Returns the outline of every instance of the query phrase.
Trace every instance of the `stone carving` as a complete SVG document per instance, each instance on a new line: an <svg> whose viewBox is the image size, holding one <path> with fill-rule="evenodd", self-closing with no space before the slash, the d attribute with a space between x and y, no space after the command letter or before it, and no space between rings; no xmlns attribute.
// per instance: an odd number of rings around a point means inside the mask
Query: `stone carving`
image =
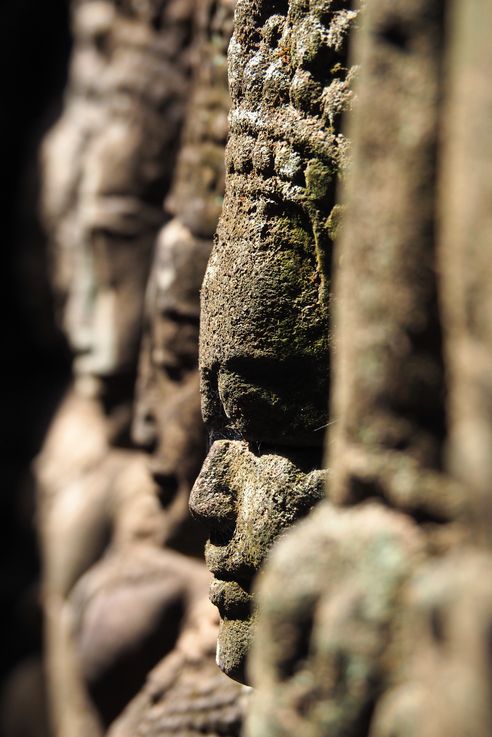
<svg viewBox="0 0 492 737"><path fill-rule="evenodd" d="M358 98L348 131L354 152L346 187L346 219L338 246L332 428L328 438L330 473L326 500L276 546L258 581L259 615L250 665L255 691L244 734L381 736L396 735L488 734L490 730L490 658L485 645L490 620L489 551L477 550L478 530L486 531L489 519L480 512L484 486L474 483L488 467L488 462L477 472L477 446L459 445L465 461L456 473L455 458L442 458L446 442L442 328L450 326L447 349L453 371L450 383L452 443L477 422L477 437L488 437L483 370L487 362L468 363L461 341L470 340L473 329L465 321L465 287L481 267L469 250L470 269L464 257L471 221L488 222L466 196L466 174L475 182L474 157L480 156L464 122L476 106L476 121L489 89L482 76L481 101L470 81L472 67L479 78L491 56L485 33L472 41L471 29L479 27L477 10L450 3L450 110L445 128L453 151L441 170L437 156L444 89L444 3L370 0L357 42L355 60L360 66ZM487 309L488 291L481 302L474 289L476 315ZM443 194L440 234L438 229L439 185ZM455 412L466 394L466 405L471 414ZM486 355L486 336L478 332L482 341L478 355ZM441 271L437 267L437 245L440 239ZM438 287L445 292L441 308L437 298Z"/></svg>
<svg viewBox="0 0 492 737"><path fill-rule="evenodd" d="M83 683L105 727L110 725L142 687L148 674L160 659L175 650L177 641L190 627L191 614L205 598L209 580L203 565L170 550L156 548L144 539L119 547L112 543L109 553L79 580L70 597L70 610L78 665Z"/></svg>
<svg viewBox="0 0 492 737"><path fill-rule="evenodd" d="M184 631L170 655L166 658L150 673L144 688L109 730L109 737L132 737L136 735L175 735L182 737L193 735L225 735L235 737L239 735L248 699L248 689L241 688L218 670L215 661L215 649L217 633L217 622L210 602L203 600L201 608L191 615Z"/></svg>
<svg viewBox="0 0 492 737"><path fill-rule="evenodd" d="M72 391L65 400L54 422L37 464L37 474L41 495L38 502L43 559L43 581L49 694L56 735L79 734L90 728L93 734L101 733L103 723L118 713L141 684L150 666L157 661L159 654L154 648L150 665L142 654L131 648L132 637L143 645L170 626L166 616L175 618L178 605L170 596L162 570L167 568L164 553L156 549L165 540L165 524L155 485L147 473L147 456L137 451L117 448L108 442L106 418L99 402ZM140 619L131 631L121 632L116 653L111 639L103 649L100 642L86 634L92 629L90 602L95 601L97 629L103 633L109 600L117 612L119 599L126 601L129 596ZM115 689L118 698L107 699L104 687L119 656L123 671L131 672L130 684ZM102 595L96 584L101 578L112 583ZM158 586L154 584L156 565L163 583ZM97 668L90 664L95 649L98 657ZM148 555L138 553L140 545L151 549ZM129 569L128 550L132 551L133 566ZM206 586L206 580L200 569L202 586ZM129 652L126 662L123 657L126 648ZM105 552L107 556L95 566Z"/></svg>
<svg viewBox="0 0 492 737"><path fill-rule="evenodd" d="M60 315L74 354L76 379L56 417L37 464L45 616L48 687L54 734L64 737L101 734L141 686L147 674L178 635L186 609L206 586L206 575L201 566L159 550L169 534L156 486L147 471L147 455L128 448L133 385L136 371L145 289L155 237L165 217L161 204L171 178L189 81L193 4L190 0L109 3L87 0L74 5L75 42L69 90L63 116L44 146L46 220L53 244L54 284L60 300ZM136 612L117 627L119 606L131 600Z"/></svg>
<svg viewBox="0 0 492 737"><path fill-rule="evenodd" d="M76 372L107 376L115 373L134 372L141 325L144 292L155 236L163 221L162 200L169 185L188 86L191 0L110 5L93 0L86 0L75 5L75 32L81 25L80 40L75 47L71 88L64 115L45 145L45 185L48 219L57 248L58 274L57 284L61 284L65 329L75 354ZM74 161L73 171L65 183L59 169L66 170L67 152Z"/></svg>
<svg viewBox="0 0 492 737"><path fill-rule="evenodd" d="M394 642L398 638L397 619L405 584L424 555L424 537L413 521L374 502L347 509L338 509L324 502L271 552L260 594L260 613L252 652L251 669L255 690L247 722L246 735L275 734L282 735L303 734L313 737L328 735L358 737L367 734L375 701L383 689Z"/></svg>
<svg viewBox="0 0 492 737"><path fill-rule="evenodd" d="M374 715L370 737L381 737L419 734L430 737L446 734L458 737L470 729L478 736L489 734L492 715L489 696L490 674L490 654L486 645L491 621L490 553L468 546L452 551L441 559L423 566L409 583L402 614L405 620L404 636L400 638L399 661L405 665L393 674L392 687L380 701Z"/></svg>
<svg viewBox="0 0 492 737"><path fill-rule="evenodd" d="M41 209L52 252L51 274L55 294L58 300L58 318L63 321L63 307L74 279L74 261L78 250L73 246L79 239L77 218L79 194L86 149L101 125L104 114L107 68L110 60L112 27L115 19L115 2L111 0L79 0L71 4L73 45L63 114L44 140L41 152L41 161L43 172L43 185L41 191Z"/></svg>
<svg viewBox="0 0 492 737"><path fill-rule="evenodd" d="M203 539L195 522L189 531L188 501L191 487L198 474L205 453L206 435L200 412L198 368L199 293L222 203L224 184L223 154L227 132L227 113L230 104L226 73L226 52L232 29L234 1L222 0L218 3L203 2L197 6L193 87L174 179L165 207L172 218L159 233L151 278L147 289L148 317L143 340L133 434L139 444L156 447L151 465L154 478L160 487L161 501L166 508L169 545L202 555Z"/></svg>
<svg viewBox="0 0 492 737"><path fill-rule="evenodd" d="M305 515L323 497L325 472L315 469L320 463L316 452L268 453L252 453L245 441L233 441L219 440L214 443L194 487L191 499L193 514L209 526L210 536L206 549L206 562L214 577L210 592L211 600L218 608L221 617L217 655L219 665L225 673L238 680L245 680L244 662L251 640L251 628L254 615L251 591L252 580L277 536L297 519Z"/></svg>
<svg viewBox="0 0 492 737"><path fill-rule="evenodd" d="M439 495L439 483L434 483L437 495L431 494L431 479L424 493L413 480L425 470L437 471L441 468L445 428L444 413L442 339L437 303L435 227L437 214L436 163L443 35L441 3L431 11L422 4L401 1L397 3L379 2L367 4L367 30L361 41L357 60L361 65L358 106L348 134L353 142L353 160L346 200L351 213L346 230L342 232L336 306L337 344L336 384L332 395L332 412L336 420L331 436L333 456L337 461L329 496L338 502L354 502L368 496L379 496L398 508L440 519L449 518L457 503L444 494ZM407 125L412 135L398 136ZM410 91L417 84L420 92L415 98ZM344 259L350 260L350 268L343 268ZM401 477L408 473L407 486ZM377 478L378 466L383 477Z"/></svg>
<svg viewBox="0 0 492 737"><path fill-rule="evenodd" d="M319 2L308 7L302 2L256 3L243 0L237 6L234 32L229 50L229 80L232 97L230 136L226 152L226 192L216 240L203 284L200 353L203 414L215 441L192 493L191 510L211 531L206 550L206 561L215 576L211 595L221 615L217 662L226 673L239 681L245 680L244 663L251 637L252 608L251 581L276 537L322 498L321 447L327 412L331 244L340 213L335 203L336 178L347 162L348 142L339 131L340 113L350 105L353 70L346 67L346 36L357 14L348 3Z"/></svg>
<svg viewBox="0 0 492 737"><path fill-rule="evenodd" d="M490 451L489 365L491 351L489 319L490 292L487 277L490 272L490 229L487 200L491 185L488 168L490 161L490 134L486 124L491 103L486 71L489 67L491 50L484 35L484 25L491 18L491 10L486 3L477 0L466 7L452 1L449 12L448 62L450 78L444 120L441 190L441 228L438 265L442 278L442 302L444 317L449 393L448 411L449 421L449 436L446 459L451 475L466 486L474 526L483 541L489 544L491 527L489 494L491 474Z"/></svg>
<svg viewBox="0 0 492 737"><path fill-rule="evenodd" d="M490 574L490 506L489 502L490 456L489 449L490 427L488 365L490 361L489 310L490 233L488 200L491 151L489 130L486 125L491 99L487 76L492 53L484 29L491 18L491 9L486 2L461 3L452 1L447 8L447 87L444 105L440 177L440 224L438 258L448 386L447 406L449 429L445 459L448 474L461 488L465 501L467 539L465 545L454 544L451 552L419 570L409 588L404 665L393 680L393 687L379 705L374 717L373 737L388 735L460 735L469 730L475 735L489 735L492 721L490 705L490 653L487 645L490 629L491 605Z"/></svg>
<svg viewBox="0 0 492 737"><path fill-rule="evenodd" d="M233 1L202 3L196 13L201 42L197 44L197 64L192 95L175 177L166 206L174 217L160 232L147 295L147 318L140 367L134 434L143 444L156 445L150 465L165 513L167 543L186 554L203 552L203 538L196 522L191 523L188 514L189 493L205 454L205 428L201 420L198 369L199 292L223 195L223 150L225 143L229 97L227 92L225 54L232 27ZM172 651L149 675L144 687L110 729L111 737L170 735L239 735L248 693L218 671L215 661L217 630L217 614L208 600L203 600L196 619L190 614ZM209 577L202 563L201 571Z"/></svg>

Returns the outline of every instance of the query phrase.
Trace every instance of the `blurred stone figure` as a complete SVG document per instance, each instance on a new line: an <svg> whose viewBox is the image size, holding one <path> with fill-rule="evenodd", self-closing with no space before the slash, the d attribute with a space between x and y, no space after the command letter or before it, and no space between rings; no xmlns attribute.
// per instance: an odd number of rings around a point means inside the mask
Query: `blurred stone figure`
<svg viewBox="0 0 492 737"><path fill-rule="evenodd" d="M192 1L111 4L90 0L74 4L74 52L65 112L44 145L44 210L53 248L54 287L59 299L59 314L74 354L75 382L55 418L36 466L39 489L38 511L42 552L48 689L54 733L61 737L101 733L138 690L147 673L163 653L186 612L207 582L201 567L188 563L186 583L176 584L186 562L177 567L172 554L165 561L159 548L166 540L166 529L155 485L147 472L147 455L129 448L131 409L146 284L156 234L164 219L161 203L170 182L189 81L193 7ZM134 612L118 624L114 618L126 608L130 601ZM108 558L89 571L107 549Z"/></svg>
<svg viewBox="0 0 492 737"><path fill-rule="evenodd" d="M175 0L164 4L158 3L152 16L150 10L121 6L114 28L114 45L110 64L107 69L108 96L101 129L85 153L79 203L81 247L74 288L70 292L65 312L67 327L76 355L76 371L102 375L131 371L134 367L141 329L143 298L156 233L163 220L162 199L169 185L188 84L189 66L186 62L186 48L190 35L190 0Z"/></svg>
<svg viewBox="0 0 492 737"><path fill-rule="evenodd" d="M111 34L111 56L105 79L111 94L105 101L103 124L84 153L77 205L78 241L72 245L71 278L64 302L64 321L75 355L76 389L60 413L38 464L43 490L48 644L53 708L58 735L98 734L110 727L115 734L239 734L244 709L242 689L222 675L215 664L216 616L208 598L209 573L193 556L202 555L204 535L187 511L189 494L206 452L206 433L200 414L198 371L199 292L223 195L223 159L229 102L227 88L225 54L232 28L233 2L198 3L194 20L193 53L180 55L181 67L162 66L162 57L186 51L184 40L191 36L191 7L176 3L126 4L117 7ZM141 314L150 253L157 225L164 220L161 199L171 172L186 62L193 67L193 87L178 165L166 208L173 218L158 236L147 292L145 318ZM133 436L152 455L127 448L132 375L141 326L144 332ZM60 450L72 477L60 478ZM70 543L71 557L63 554Z"/></svg>
<svg viewBox="0 0 492 737"><path fill-rule="evenodd" d="M73 44L63 114L46 137L42 147L41 160L43 171L43 185L41 191L42 215L51 246L51 269L54 290L58 305L58 318L63 323L63 306L67 299L75 277L74 268L78 250L74 245L80 241L78 221L78 204L85 156L89 143L100 128L104 114L104 100L106 89L106 74L111 55L111 37L116 11L114 0L78 0L71 3Z"/></svg>
<svg viewBox="0 0 492 737"><path fill-rule="evenodd" d="M200 412L198 363L199 291L212 243L212 238L221 205L224 185L223 160L229 102L227 89L225 55L232 28L234 3L229 0L202 3L197 10L198 38L193 88L174 180L166 205L173 218L160 232L147 294L147 313L136 404L134 435L143 445L154 446L150 468L158 489L164 517L166 544L188 555L203 555L203 529L189 517L188 506L190 491L205 455L206 435ZM183 619L183 626L172 650L150 674L143 689L111 727L110 737L190 735L239 735L248 693L217 670L215 659L218 620L216 611L205 596L196 612ZM201 562L200 569L209 582L209 574ZM181 579L187 576L185 566Z"/></svg>
<svg viewBox="0 0 492 737"><path fill-rule="evenodd" d="M464 511L465 540L418 571L408 588L404 645L406 661L375 713L373 737L419 734L428 737L446 734L454 737L469 732L478 737L490 734L492 722L490 691L492 665L489 644L491 621L491 570L490 441L492 429L490 411L490 362L492 357L490 335L490 269L492 250L490 207L492 144L489 122L492 100L487 74L492 60L486 30L492 19L491 5L480 0L465 4L453 0L447 7L446 88L443 105L439 181L439 216L438 268L448 388L447 403L449 431L446 444L445 469L460 491Z"/></svg>
<svg viewBox="0 0 492 737"><path fill-rule="evenodd" d="M176 0L166 3L154 2L147 5L123 3L112 6L93 0L75 4L75 32L80 29L80 45L76 37L71 85L65 113L45 144L45 211L57 250L54 259L66 333L74 351L76 372L108 376L134 371L142 319L143 297L156 233L163 221L162 200L169 186L188 87L191 0ZM65 174L67 158L73 162L71 177Z"/></svg>
<svg viewBox="0 0 492 737"><path fill-rule="evenodd" d="M140 367L133 432L135 440L145 447L154 448L148 467L157 486L161 505L164 509L168 544L186 553L201 556L203 552L204 537L200 528L191 518L188 511L189 495L205 455L206 445L205 427L201 418L198 372L199 291L210 249L210 242L197 239L174 219L160 231L156 247L155 260L148 286L147 301L148 315L145 328Z"/></svg>
<svg viewBox="0 0 492 737"><path fill-rule="evenodd" d="M217 662L226 674L245 682L244 662L251 640L252 609L251 584L275 538L323 497L325 471L321 471L322 443L327 414L331 248L340 213L335 203L335 181L347 162L348 142L339 131L340 113L350 105L353 70L346 66L346 39L357 13L348 3L314 2L309 7L301 2L255 3L242 0L237 7L234 32L229 51L229 79L233 105L230 117L231 133L226 152L226 193L216 242L206 273L202 294L202 321L200 344L203 413L214 442L194 488L191 501L192 513L210 529L205 558L215 578L210 594L221 615Z"/></svg>

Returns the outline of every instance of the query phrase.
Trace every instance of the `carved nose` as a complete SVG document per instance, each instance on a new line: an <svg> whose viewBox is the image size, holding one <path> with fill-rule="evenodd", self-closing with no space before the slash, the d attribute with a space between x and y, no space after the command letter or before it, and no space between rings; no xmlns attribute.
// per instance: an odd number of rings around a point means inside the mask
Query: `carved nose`
<svg viewBox="0 0 492 737"><path fill-rule="evenodd" d="M222 528L224 524L234 521L236 517L236 495L231 486L228 459L229 441L220 440L213 443L201 471L194 484L190 497L190 510L193 517L213 530Z"/></svg>

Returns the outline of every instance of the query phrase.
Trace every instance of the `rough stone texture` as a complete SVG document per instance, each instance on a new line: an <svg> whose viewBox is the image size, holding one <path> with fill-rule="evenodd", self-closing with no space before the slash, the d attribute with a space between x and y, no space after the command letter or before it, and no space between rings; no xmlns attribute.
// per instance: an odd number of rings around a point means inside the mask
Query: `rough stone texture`
<svg viewBox="0 0 492 737"><path fill-rule="evenodd" d="M489 500L492 471L490 447L492 442L490 369L492 340L490 283L491 273L491 220L489 203L491 194L490 167L492 159L492 140L488 124L492 107L492 99L488 77L492 53L485 32L491 17L491 9L487 3L475 0L466 4L451 2L449 14L449 35L448 68L450 88L445 109L441 212L442 230L440 238L439 267L442 274L442 293L449 382L449 422L450 426L447 460L451 475L466 485L468 497L472 502L475 527L490 545L491 513Z"/></svg>
<svg viewBox="0 0 492 737"><path fill-rule="evenodd" d="M367 31L361 36L356 61L361 65L357 113L353 115L348 135L353 142L353 166L346 194L347 224L340 241L336 312L337 345L335 386L332 398L332 414L337 419L329 438L333 443L332 458L337 460L329 495L340 502L356 501L367 496L380 496L405 509L441 518L449 516L453 503L431 478L425 484L425 493L409 472L412 462L417 469L440 470L444 432L444 382L437 297L435 232L437 209L436 178L436 153L441 85L443 3L399 2L384 1L367 4ZM397 487L407 475L407 494L402 496Z"/></svg>
<svg viewBox="0 0 492 737"><path fill-rule="evenodd" d="M188 515L189 494L206 452L206 432L201 418L198 371L199 293L222 203L224 188L224 149L227 131L227 114L230 104L226 71L226 50L232 31L234 4L233 0L223 0L217 3L203 2L198 5L196 15L193 86L174 178L165 208L173 218L161 230L157 242L152 273L147 290L147 316L142 349L133 434L137 442L155 448L151 465L153 476L160 488L161 501L166 510L168 544L190 553L203 554L203 538L196 523Z"/></svg>
<svg viewBox="0 0 492 737"><path fill-rule="evenodd" d="M193 90L174 180L166 205L173 218L160 232L147 294L147 314L138 385L134 437L143 444L155 446L150 466L164 511L166 543L188 555L204 553L202 528L188 515L189 494L205 454L205 428L201 419L198 370L199 292L223 195L223 159L229 102L226 81L225 52L232 28L233 2L223 1L202 3L197 13L196 67ZM181 637L172 650L149 675L145 685L110 729L111 737L182 735L186 737L202 735L235 737L240 732L247 693L218 670L215 661L217 630L217 614L210 602L204 601L196 621L184 622ZM205 566L200 562L201 573L208 578Z"/></svg>
<svg viewBox="0 0 492 737"><path fill-rule="evenodd" d="M336 179L346 157L347 141L338 131L339 114L349 104L352 71L345 67L345 37L355 14L346 3L267 2L263 0L241 0L237 6L235 28L229 51L229 79L233 105L230 116L230 136L226 153L226 189L223 212L202 292L201 368L204 418L211 428L220 433L227 431L254 441L288 445L321 445L327 413L330 266L333 230L335 226L334 195Z"/></svg>
<svg viewBox="0 0 492 737"><path fill-rule="evenodd" d="M490 682L491 662L488 644L492 612L492 591L490 583L491 557L489 552L480 552L469 546L454 551L438 561L422 567L409 583L405 604L406 627L399 647L405 656L405 667L397 675L394 688L387 693L378 706L370 733L371 737L406 736L437 737L443 735L455 737L469 733L481 737L489 734L492 716L490 700Z"/></svg>
<svg viewBox="0 0 492 737"><path fill-rule="evenodd" d="M338 509L325 503L321 505L289 535L273 549L264 579L259 578L261 609L250 663L252 680L256 687L245 733L250 737L265 734L279 736L299 734L308 737L331 736L358 737L366 734L374 705L388 677L388 652L394 637L393 628L405 582L422 557L423 537L415 524L403 516L372 502L352 509Z"/></svg>
<svg viewBox="0 0 492 737"><path fill-rule="evenodd" d="M357 14L348 3L274 3L240 0L236 9L234 32L229 49L229 81L232 100L230 136L226 152L226 191L216 239L203 284L200 353L203 414L215 441L192 493L191 510L211 531L205 557L216 578L211 594L222 615L217 656L220 667L232 677L243 682L245 658L250 643L252 618L250 583L276 537L318 502L322 495L321 446L327 415L330 262L332 241L340 213L334 202L335 181L345 166L348 144L339 131L340 113L350 105L353 70L345 65L347 33Z"/></svg>
<svg viewBox="0 0 492 737"><path fill-rule="evenodd" d="M296 520L303 516L323 497L325 472L318 470L308 471L309 465L316 465L313 456L304 451L287 457L267 452L261 455L251 453L246 442L220 440L213 444L193 489L190 504L194 515L207 525L210 531L210 538L206 545L205 556L207 565L215 577L210 592L211 600L218 608L221 618L217 654L218 663L224 672L240 681L244 680L244 660L250 645L253 618L251 588L253 576L259 569L269 549L277 537Z"/></svg>
<svg viewBox="0 0 492 737"><path fill-rule="evenodd" d="M444 384L440 334L450 312L451 401L468 394L468 407L481 408L472 418L478 436L488 437L487 384L478 377L485 363L471 361L459 340L470 341L475 328L469 308L486 321L488 293L476 291L479 277L486 280L484 262L470 251L471 213L486 227L489 217L476 201L467 207L466 173L475 184L473 165L479 150L468 138L464 106L448 128L448 147L457 147L444 166L445 181L440 273L437 269L439 167L437 157L444 87L443 5L401 0L373 0L368 5L354 60L360 63L358 98L348 130L354 153L346 188L346 218L338 246L332 428L328 437L330 474L326 500L275 547L258 580L258 619L250 666L255 692L245 734L375 737L490 734L490 658L486 644L490 625L490 553L477 550L477 529L488 529L488 518L468 490L488 467L488 456L464 445L463 465L451 455L445 468L441 454L446 441ZM484 20L456 3L452 16L449 110L473 97L479 109L475 92L462 93L472 67L479 76L490 53L483 33L482 57L468 34ZM455 414L456 440L465 429L473 414ZM445 291L444 310L440 311L436 292L442 283ZM456 221L463 230L446 239ZM466 300L467 285L473 285L473 301ZM334 505L341 503L355 505L345 510ZM485 357L487 331L481 337ZM480 471L473 459L484 459ZM464 182L454 184L464 170ZM466 73L457 62L463 57Z"/></svg>

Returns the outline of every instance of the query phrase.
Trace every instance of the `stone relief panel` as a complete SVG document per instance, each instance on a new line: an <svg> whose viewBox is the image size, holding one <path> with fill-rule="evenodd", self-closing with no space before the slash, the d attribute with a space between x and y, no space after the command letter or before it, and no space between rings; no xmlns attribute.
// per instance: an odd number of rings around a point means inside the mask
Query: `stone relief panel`
<svg viewBox="0 0 492 737"><path fill-rule="evenodd" d="M451 448L465 427L487 435L485 384L478 378L481 363L467 362L462 340L476 340L475 325L464 320L464 286L474 279L477 260L462 258L470 244L462 229L471 210L484 223L461 189L477 155L476 141L487 142L487 135L469 138L463 121L475 103L477 126L486 94L479 102L470 79L480 80L490 50L477 24L478 6L466 9L459 4L371 1L366 8L361 31L356 37L354 61L361 66L348 132L353 156L345 188L346 215L336 252L335 320L331 427L328 433L327 456L330 470L326 500L279 542L257 580L258 618L251 660L251 675L255 690L244 734L368 735L439 734L488 733L490 726L489 688L491 671L483 634L490 620L489 551L483 486L474 485L486 468L459 464ZM488 296L473 291L474 307L485 314ZM459 446L465 460L471 446ZM463 413L455 410L467 395ZM481 349L486 350L486 337L481 333ZM480 409L471 399L481 394ZM438 156L443 139L446 157Z"/></svg>
<svg viewBox="0 0 492 737"><path fill-rule="evenodd" d="M42 549L46 653L51 716L55 735L102 734L140 688L149 670L172 648L190 611L206 596L207 576L203 565L161 548L170 535L156 484L147 471L148 455L131 445L130 430L134 384L142 325L146 283L157 233L166 216L161 203L171 181L191 75L194 10L193 2L107 3L87 1L73 4L74 46L71 75L63 115L44 145L44 208L53 251L54 284L59 300L60 318L74 354L74 382L58 412L36 465L38 484L38 514ZM73 166L67 171L67 150ZM132 602L132 612L123 615Z"/></svg>
<svg viewBox="0 0 492 737"><path fill-rule="evenodd" d="M234 32L229 49L229 81L231 93L230 135L226 151L226 184L224 204L213 249L202 288L200 359L203 414L214 442L192 492L191 511L210 531L205 558L215 577L211 594L221 616L217 658L224 673L245 682L245 659L251 642L253 617L252 580L277 536L323 497L322 440L328 417L331 258L333 240L340 212L335 202L336 181L346 167L349 144L339 129L341 112L350 106L353 68L346 66L347 35L358 14L348 3L267 3L241 0L236 7Z"/></svg>

